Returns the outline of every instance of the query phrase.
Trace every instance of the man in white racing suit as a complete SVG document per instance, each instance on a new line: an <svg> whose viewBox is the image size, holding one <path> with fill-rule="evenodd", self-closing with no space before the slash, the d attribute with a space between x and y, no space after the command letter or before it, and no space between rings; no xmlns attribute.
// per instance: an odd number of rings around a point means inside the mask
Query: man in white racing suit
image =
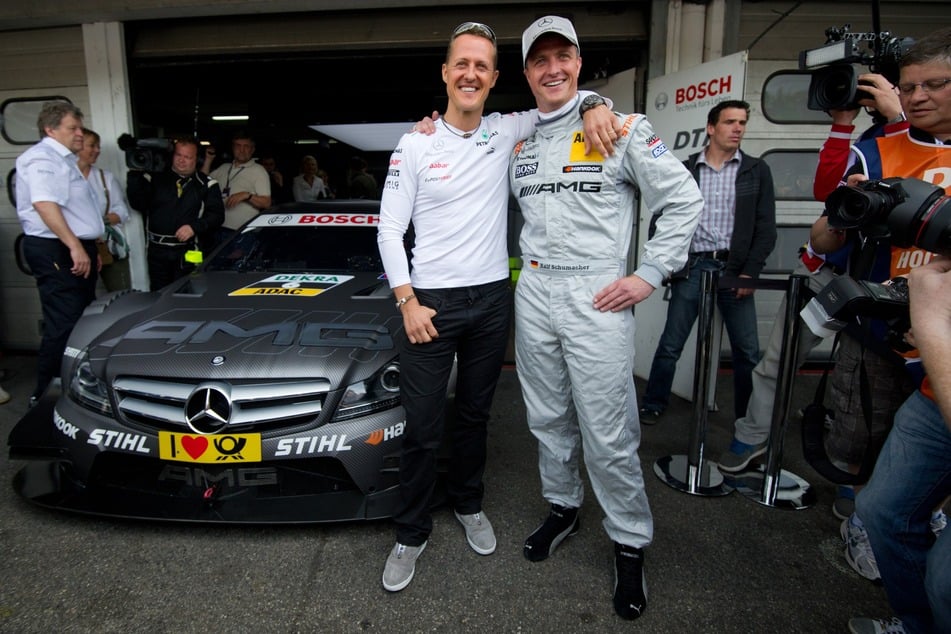
<svg viewBox="0 0 951 634"><path fill-rule="evenodd" d="M646 607L642 549L652 541L653 525L637 451L640 433L633 376L634 318L630 307L648 297L669 273L682 267L703 205L699 189L686 168L670 153L642 115L620 115L624 124L613 156L583 155L582 112L598 103L596 96L579 99L577 85L581 64L577 36L569 20L549 15L534 22L523 34L524 71L538 106L540 121L534 133L515 149L509 180L525 219L520 239L523 267L516 291L516 362L530 428L539 443L539 465L543 496L552 505L549 517L525 542L524 555L533 562L545 559L564 538L578 530L577 513L584 499L578 452L583 448L586 468L596 496L606 516L602 525L615 544L615 610L621 618L636 619ZM638 189L650 213L662 215L635 274L626 276Z"/></svg>

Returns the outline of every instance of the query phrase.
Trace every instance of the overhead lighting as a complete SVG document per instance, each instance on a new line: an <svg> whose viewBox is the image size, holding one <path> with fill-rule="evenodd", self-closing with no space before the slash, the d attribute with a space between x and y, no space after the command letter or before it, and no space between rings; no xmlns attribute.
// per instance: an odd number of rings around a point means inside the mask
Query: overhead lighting
<svg viewBox="0 0 951 634"><path fill-rule="evenodd" d="M245 121L249 120L249 115L213 115L212 118L213 121Z"/></svg>
<svg viewBox="0 0 951 634"><path fill-rule="evenodd" d="M402 135L410 132L413 124L409 122L396 122L392 123L370 123L327 125L313 125L308 127L339 141L365 152L376 151L391 151L396 148Z"/></svg>

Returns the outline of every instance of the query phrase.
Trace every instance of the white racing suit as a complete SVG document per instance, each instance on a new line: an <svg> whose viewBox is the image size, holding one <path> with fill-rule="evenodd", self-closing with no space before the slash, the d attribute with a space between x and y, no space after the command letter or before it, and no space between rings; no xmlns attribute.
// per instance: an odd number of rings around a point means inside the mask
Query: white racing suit
<svg viewBox="0 0 951 634"><path fill-rule="evenodd" d="M583 448L586 468L595 494L606 516L603 523L608 536L615 542L636 547L648 546L652 538L653 525L637 451L641 435L633 376L634 322L633 311L601 312L592 307L594 294L627 273L627 257L634 227L637 189L641 192L649 213L662 212L655 235L646 245L637 275L657 288L667 274L682 267L703 205L697 184L679 160L670 153L642 115L624 115L624 129L613 157L604 158L595 152L584 157L582 121L575 108L562 117L537 125L535 133L516 148L509 179L525 219L520 241L524 264L516 291L516 364L526 406L529 427L539 442L539 466L543 495L548 502L570 507L581 507L584 493L579 468L579 452Z"/></svg>

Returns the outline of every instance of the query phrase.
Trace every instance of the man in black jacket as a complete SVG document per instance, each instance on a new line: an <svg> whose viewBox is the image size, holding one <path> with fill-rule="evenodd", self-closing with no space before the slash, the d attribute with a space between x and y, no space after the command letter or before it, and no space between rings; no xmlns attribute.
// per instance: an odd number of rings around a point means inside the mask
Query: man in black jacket
<svg viewBox="0 0 951 634"><path fill-rule="evenodd" d="M717 270L722 277L757 278L776 242L774 187L770 170L764 162L739 150L749 116L749 103L729 99L718 104L709 112L706 128L709 143L703 151L690 156L686 164L700 186L705 203L700 222L691 243L686 277L677 274L671 284L671 295L666 324L654 357L639 420L645 424L655 424L667 406L676 365L698 313L700 296L700 270ZM717 303L727 329L731 344L734 379L734 408L738 417L745 413L752 388L751 372L760 357L753 288L724 288L717 291Z"/></svg>
<svg viewBox="0 0 951 634"><path fill-rule="evenodd" d="M128 175L128 197L131 205L143 213L147 219L148 263L151 290L157 290L191 271L195 267L185 258L187 251L200 249L207 236L211 236L224 220L224 206L220 189L216 181L197 171L198 142L193 139L175 140L171 171L159 173L130 171Z"/></svg>

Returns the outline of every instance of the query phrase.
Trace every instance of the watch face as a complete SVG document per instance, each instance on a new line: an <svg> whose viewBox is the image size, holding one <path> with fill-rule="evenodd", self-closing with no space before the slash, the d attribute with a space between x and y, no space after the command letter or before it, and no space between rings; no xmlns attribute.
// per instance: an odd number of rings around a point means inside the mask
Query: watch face
<svg viewBox="0 0 951 634"><path fill-rule="evenodd" d="M586 110L600 105L606 103L602 97L595 95L589 95L582 100L582 105Z"/></svg>

